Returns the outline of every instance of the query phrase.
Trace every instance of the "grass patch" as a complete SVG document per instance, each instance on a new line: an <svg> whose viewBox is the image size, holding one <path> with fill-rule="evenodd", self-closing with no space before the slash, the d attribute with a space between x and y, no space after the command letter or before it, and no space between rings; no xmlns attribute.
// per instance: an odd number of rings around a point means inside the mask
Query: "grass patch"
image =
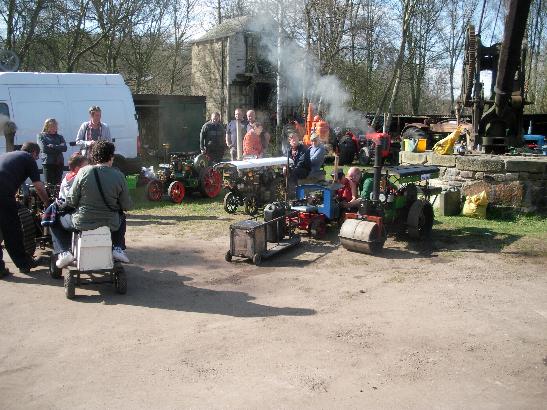
<svg viewBox="0 0 547 410"><path fill-rule="evenodd" d="M507 234L525 236L542 236L547 235L547 218L536 215L528 215L508 212L498 213L495 210L489 217L489 219L478 219L461 216L436 216L436 222L435 229L447 230L458 229L468 229L472 228L478 230L482 229L492 234L507 235Z"/></svg>

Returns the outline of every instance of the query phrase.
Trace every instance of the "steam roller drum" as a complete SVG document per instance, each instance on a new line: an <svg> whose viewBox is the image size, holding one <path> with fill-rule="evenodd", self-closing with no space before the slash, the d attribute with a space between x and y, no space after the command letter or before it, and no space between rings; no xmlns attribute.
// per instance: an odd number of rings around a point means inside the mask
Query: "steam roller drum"
<svg viewBox="0 0 547 410"><path fill-rule="evenodd" d="M385 240L383 236L379 231L379 227L377 223L355 219L347 219L342 225L339 236L343 247L351 251L369 254L375 254L382 250Z"/></svg>

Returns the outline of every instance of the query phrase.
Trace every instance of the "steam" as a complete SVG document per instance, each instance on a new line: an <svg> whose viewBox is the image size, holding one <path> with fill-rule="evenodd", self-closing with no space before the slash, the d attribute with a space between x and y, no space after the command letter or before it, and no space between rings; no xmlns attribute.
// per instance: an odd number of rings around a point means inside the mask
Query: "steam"
<svg viewBox="0 0 547 410"><path fill-rule="evenodd" d="M350 109L351 96L341 81L335 75L320 75L320 63L314 55L308 52L295 41L284 36L281 53L281 74L284 96L290 105L297 105L301 104L304 91L309 101L314 105L314 115L320 110L324 117L332 127L357 128L367 132L372 131L364 114ZM260 37L262 49L258 53L267 59L272 66L277 68L278 59L277 36L277 22L269 15L264 14L253 17L250 26L251 30L260 33Z"/></svg>

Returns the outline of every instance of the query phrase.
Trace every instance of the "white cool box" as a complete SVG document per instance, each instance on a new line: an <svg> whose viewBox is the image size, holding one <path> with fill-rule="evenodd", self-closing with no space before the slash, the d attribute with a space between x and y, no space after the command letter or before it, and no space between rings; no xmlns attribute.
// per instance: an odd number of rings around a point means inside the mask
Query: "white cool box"
<svg viewBox="0 0 547 410"><path fill-rule="evenodd" d="M77 233L73 233L73 250L75 258L77 262L77 269L80 271L86 271L107 269L111 269L113 265L112 248L111 233L108 227L103 226L94 230L84 231Z"/></svg>

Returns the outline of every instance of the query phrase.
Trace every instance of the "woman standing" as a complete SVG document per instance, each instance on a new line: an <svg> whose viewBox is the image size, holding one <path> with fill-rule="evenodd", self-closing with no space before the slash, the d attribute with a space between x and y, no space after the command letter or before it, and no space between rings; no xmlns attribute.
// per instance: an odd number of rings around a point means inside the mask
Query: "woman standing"
<svg viewBox="0 0 547 410"><path fill-rule="evenodd" d="M67 152L67 146L63 136L58 134L58 123L53 117L45 120L42 133L38 134L38 143L40 146L42 154L42 162L44 173L45 182L48 184L52 184L56 185L61 182L64 163L63 152Z"/></svg>

